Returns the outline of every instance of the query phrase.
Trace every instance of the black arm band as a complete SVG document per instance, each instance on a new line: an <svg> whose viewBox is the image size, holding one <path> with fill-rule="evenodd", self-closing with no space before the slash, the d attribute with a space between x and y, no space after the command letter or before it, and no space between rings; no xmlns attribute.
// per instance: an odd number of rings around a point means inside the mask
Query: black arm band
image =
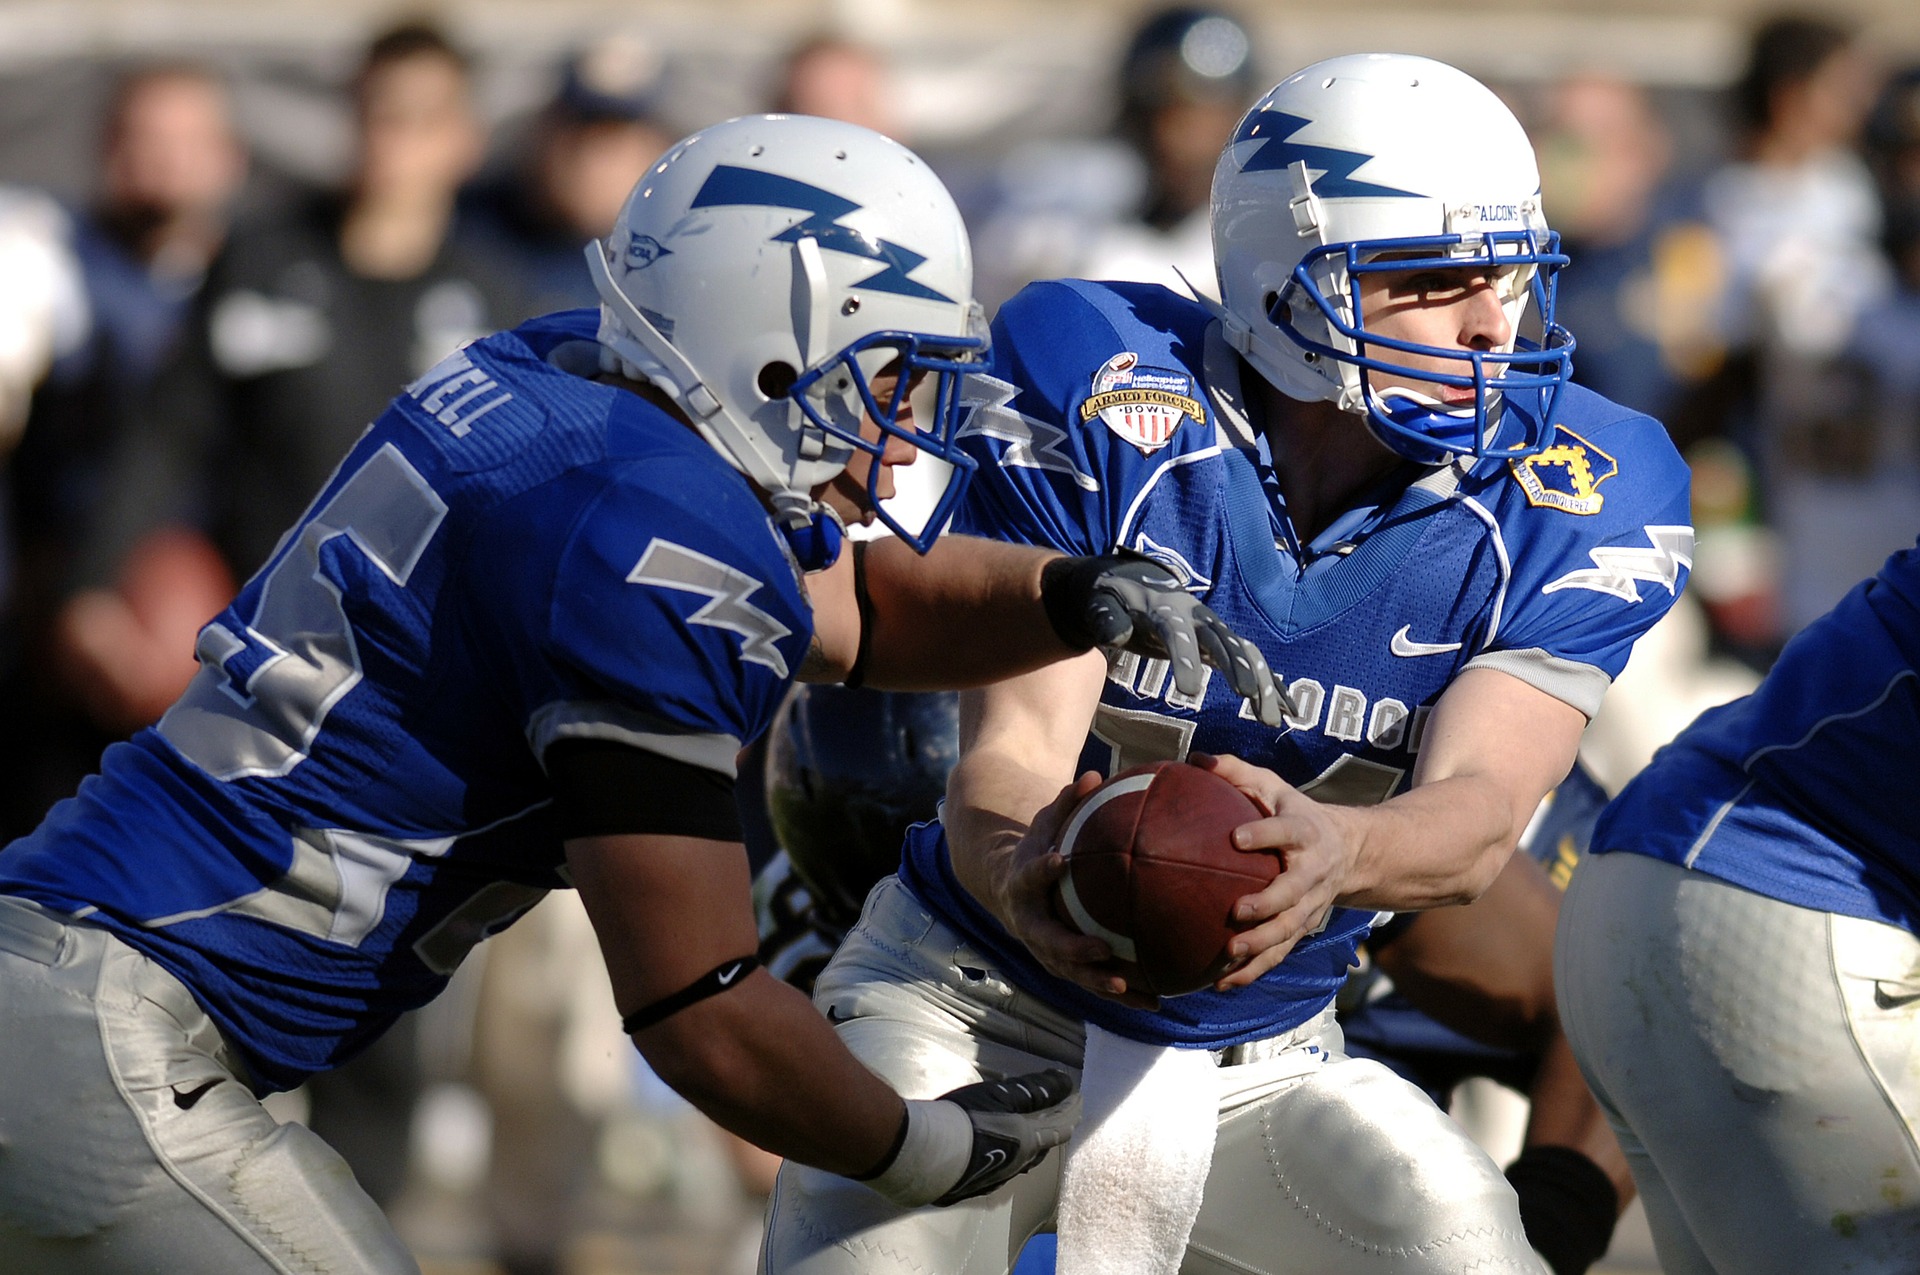
<svg viewBox="0 0 1920 1275"><path fill-rule="evenodd" d="M1609 1248L1619 1210L1618 1192L1606 1174L1590 1157L1565 1146L1542 1145L1527 1148L1505 1171L1518 1196L1521 1216L1528 1242L1547 1262L1555 1275L1583 1275Z"/></svg>
<svg viewBox="0 0 1920 1275"><path fill-rule="evenodd" d="M697 1002L739 985L760 963L756 954L727 960L679 991L624 1016L621 1025L624 1033L631 1035L650 1027Z"/></svg>
<svg viewBox="0 0 1920 1275"><path fill-rule="evenodd" d="M1112 564L1112 559L1092 557L1060 557L1047 562L1041 570L1041 598L1045 612L1054 631L1064 644L1076 651L1090 650L1096 643L1096 636L1089 626L1086 617L1086 608L1096 581Z"/></svg>
<svg viewBox="0 0 1920 1275"><path fill-rule="evenodd" d="M859 625L859 634L855 657L842 683L849 688L858 688L864 683L866 666L870 652L873 623L873 609L867 582L866 556L870 541L856 540L851 546L854 595Z"/></svg>
<svg viewBox="0 0 1920 1275"><path fill-rule="evenodd" d="M684 836L737 843L743 836L734 797L735 779L722 773L613 741L594 739L562 739L549 746L545 758L562 838L640 834Z"/></svg>
<svg viewBox="0 0 1920 1275"><path fill-rule="evenodd" d="M903 1113L896 1133L888 1150L873 1168L865 1172L850 1176L857 1181L870 1181L879 1177L891 1168L904 1146L907 1134L911 1110L903 1106Z"/></svg>

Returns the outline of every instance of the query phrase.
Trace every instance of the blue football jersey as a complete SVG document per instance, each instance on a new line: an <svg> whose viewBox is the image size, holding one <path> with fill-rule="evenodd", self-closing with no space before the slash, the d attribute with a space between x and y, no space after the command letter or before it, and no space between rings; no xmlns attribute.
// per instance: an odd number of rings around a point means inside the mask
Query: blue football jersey
<svg viewBox="0 0 1920 1275"><path fill-rule="evenodd" d="M104 926L178 975L246 1055L264 1087L284 1087L342 1060L403 1012L431 998L470 948L563 882L564 855L542 756L560 738L609 739L730 775L740 746L765 730L811 639L812 621L800 574L748 484L692 431L639 397L566 370L597 367L597 311L571 311L471 344L413 383L367 431L264 567L198 637L199 674L158 725L107 751L99 775L0 856L0 889Z"/></svg>
<svg viewBox="0 0 1920 1275"><path fill-rule="evenodd" d="M1608 808L1596 829L1593 852L1633 851L1695 869L1784 902L1920 930L1920 807L1898 795L1920 749L1920 547L1894 554L1877 573L1790 641L1759 688L1746 698L1708 710L1651 761Z"/></svg>
<svg viewBox="0 0 1920 1275"><path fill-rule="evenodd" d="M1527 460L1401 467L1308 543L1296 536L1278 489L1269 443L1249 425L1240 363L1203 307L1157 286L1063 281L1032 285L1003 308L996 322L991 367L968 384L964 443L981 466L954 529L1083 555L1135 549L1165 564L1240 634L1258 643L1288 690L1294 712L1279 732L1259 724L1218 677L1192 698L1177 692L1164 660L1115 658L1079 766L1105 773L1194 751L1236 755L1269 768L1321 801L1376 804L1406 789L1430 708L1452 679L1471 666L1502 670L1591 714L1637 638L1667 610L1684 582L1691 555L1687 472L1658 423L1570 385L1558 400L1549 447ZM903 874L920 896L1033 990L1088 1020L1140 1039L1217 1048L1302 1023L1332 1000L1375 913L1342 909L1257 985L1227 995L1206 991L1165 1001L1157 1014L1127 1009L1050 978L957 883L937 823L909 840ZM1509 395L1506 411L1539 411L1538 399Z"/></svg>

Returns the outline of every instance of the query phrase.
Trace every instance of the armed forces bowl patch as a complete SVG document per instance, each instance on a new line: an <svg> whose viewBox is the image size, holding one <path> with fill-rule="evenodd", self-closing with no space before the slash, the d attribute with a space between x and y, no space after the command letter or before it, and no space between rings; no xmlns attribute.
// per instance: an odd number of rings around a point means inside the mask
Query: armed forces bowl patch
<svg viewBox="0 0 1920 1275"><path fill-rule="evenodd" d="M1604 498L1597 487L1618 473L1618 465L1614 458L1564 427L1556 425L1552 442L1538 454L1509 464L1530 505L1551 508L1578 515L1595 515L1603 509Z"/></svg>
<svg viewBox="0 0 1920 1275"><path fill-rule="evenodd" d="M1083 424L1098 416L1115 434L1147 455L1165 446L1186 416L1204 424L1206 410L1196 394L1193 378L1184 372L1139 366L1139 355L1130 351L1113 355L1095 375L1090 395L1079 407Z"/></svg>

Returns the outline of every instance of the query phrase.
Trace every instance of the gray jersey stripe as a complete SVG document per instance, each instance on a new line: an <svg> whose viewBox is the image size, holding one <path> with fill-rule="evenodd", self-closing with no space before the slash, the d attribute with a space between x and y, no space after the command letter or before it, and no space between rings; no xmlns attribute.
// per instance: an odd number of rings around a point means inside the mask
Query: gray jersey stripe
<svg viewBox="0 0 1920 1275"><path fill-rule="evenodd" d="M1488 667L1506 673L1574 707L1590 718L1596 713L1612 680L1601 668L1555 656L1537 649L1484 652L1469 661L1464 668Z"/></svg>
<svg viewBox="0 0 1920 1275"><path fill-rule="evenodd" d="M728 734L675 731L668 723L614 703L590 701L564 701L545 705L534 714L527 731L530 744L543 763L547 750L559 739L596 739L616 742L732 777L737 776L736 757L742 746L740 739Z"/></svg>

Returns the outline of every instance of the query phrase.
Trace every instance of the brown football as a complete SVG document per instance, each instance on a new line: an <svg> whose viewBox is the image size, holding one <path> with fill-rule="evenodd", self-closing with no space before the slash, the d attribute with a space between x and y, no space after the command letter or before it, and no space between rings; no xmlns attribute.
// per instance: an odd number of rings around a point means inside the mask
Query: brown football
<svg viewBox="0 0 1920 1275"><path fill-rule="evenodd" d="M1166 998L1207 987L1226 971L1228 943L1238 928L1231 917L1234 902L1265 887L1284 866L1278 852L1240 851L1230 843L1231 830L1265 815L1254 802L1214 772L1179 762L1158 762L1117 773L1084 799L1069 817L1057 843L1069 866L1060 886L1060 900L1069 920L1083 932L1106 940L1118 959L1135 966L1144 989Z"/></svg>

